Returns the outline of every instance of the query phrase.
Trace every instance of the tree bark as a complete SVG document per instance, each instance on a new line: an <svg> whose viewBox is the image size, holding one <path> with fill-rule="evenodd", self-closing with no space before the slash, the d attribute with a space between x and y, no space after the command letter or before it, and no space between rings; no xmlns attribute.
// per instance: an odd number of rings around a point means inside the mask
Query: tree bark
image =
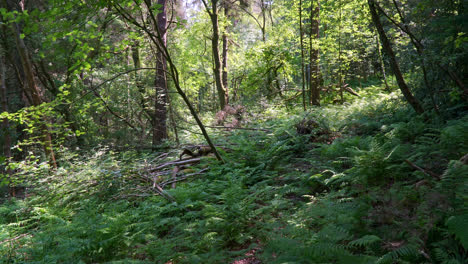
<svg viewBox="0 0 468 264"><path fill-rule="evenodd" d="M381 71L383 76L384 82L386 89L386 90L390 92L391 90L388 84L386 73L385 66L383 58L381 51L381 47L378 36L376 39L377 49L378 53L379 61L381 65Z"/></svg>
<svg viewBox="0 0 468 264"><path fill-rule="evenodd" d="M38 106L43 103L40 93L39 89L36 84L33 72L33 68L29 56L27 49L23 40L18 26L16 23L12 23L12 28L15 36L15 40L18 52L21 58L21 61L25 75L25 87L28 91L31 97L34 106ZM57 168L54 151L53 152L52 141L51 136L44 119L40 128L42 135L42 142L46 156L49 160L49 163L53 168Z"/></svg>
<svg viewBox="0 0 468 264"><path fill-rule="evenodd" d="M339 73L339 84L340 102L343 103L344 103L344 97L343 93L344 89L343 80L342 61L341 62L342 50L341 40L342 20L342 5L341 0L339 0L339 30L338 43L339 49L338 53Z"/></svg>
<svg viewBox="0 0 468 264"><path fill-rule="evenodd" d="M156 60L155 90L154 105L155 109L152 121L153 131L152 144L153 148L163 142L163 140L168 138L167 129L167 89L166 72L167 64L166 59L162 52L158 52ZM161 41L160 45L166 46L167 39L166 28L167 24L166 9L166 0L158 0L157 3L160 7L160 12L156 15L157 22L154 26L157 31L161 34Z"/></svg>
<svg viewBox="0 0 468 264"><path fill-rule="evenodd" d="M377 13L375 4L374 0L368 0L368 4L373 22L380 37L382 45L384 52L388 55L390 63L400 89L408 102L418 114L422 114L424 111L419 101L414 97L406 83L404 79L389 40L386 35Z"/></svg>
<svg viewBox="0 0 468 264"><path fill-rule="evenodd" d="M218 97L221 110L223 109L228 102L228 93L226 89L223 85L222 76L222 65L219 50L219 41L220 37L219 32L218 9L217 4L219 0L211 0L211 9L207 4L206 0L202 0L203 3L212 23L212 27L213 33L211 40L212 44L212 52L214 64L214 68L213 70L215 78L216 88L218 93Z"/></svg>
<svg viewBox="0 0 468 264"><path fill-rule="evenodd" d="M315 8L311 2L310 23L310 68L309 87L309 91L310 103L313 105L320 106L320 92L319 88L320 84L320 79L319 56L319 51L318 47L314 48L313 45L313 38L317 41L319 40L319 22L320 24L319 17L320 7L319 0L317 0Z"/></svg>
<svg viewBox="0 0 468 264"><path fill-rule="evenodd" d="M226 93L228 93L228 63L228 37L227 30L228 32L228 28L227 25L223 32L222 39L222 83ZM230 18L229 11L229 6L225 4L224 9L224 13L227 20ZM229 98L228 94L226 94L226 104L229 104Z"/></svg>
<svg viewBox="0 0 468 264"><path fill-rule="evenodd" d="M6 72L6 68L4 62L4 58L3 58L0 53L0 86L1 104L1 108L2 112L8 112L8 101L6 83L6 78L5 76ZM4 118L2 124L2 128L4 136L3 153L3 154L7 159L12 156L11 155L11 140L10 133L9 128L10 130L9 122L8 118Z"/></svg>
<svg viewBox="0 0 468 264"><path fill-rule="evenodd" d="M302 89L303 109L305 112L306 110L306 100L305 81L305 77L304 52L304 42L303 40L304 36L302 18L302 0L300 0L299 3L299 19L300 39L301 59L301 71Z"/></svg>

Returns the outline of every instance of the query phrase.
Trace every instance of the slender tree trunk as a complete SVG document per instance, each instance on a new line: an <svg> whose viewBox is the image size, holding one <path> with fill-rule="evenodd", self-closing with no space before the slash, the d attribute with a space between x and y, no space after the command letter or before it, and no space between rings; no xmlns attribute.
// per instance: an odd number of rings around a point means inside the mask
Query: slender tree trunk
<svg viewBox="0 0 468 264"><path fill-rule="evenodd" d="M415 36L410 30L406 23L405 18L402 13L396 1L393 0L393 3L402 22L403 26L399 23L389 17L379 5L375 3L377 10L383 14L394 24L408 34L411 42L415 48L417 52L421 66L423 75L423 79L426 87L430 93L431 100L434 108L437 113L439 113L438 107L435 101L434 95L434 91L428 79L425 61L424 60L423 51L424 49L422 44Z"/></svg>
<svg viewBox="0 0 468 264"><path fill-rule="evenodd" d="M140 106L142 109L143 114L149 119L152 124L152 115L147 104L147 102L145 98L146 93L145 88L142 82L142 80L137 70L134 74L135 80L135 84L137 88L140 95ZM141 62L139 50L139 43L133 43L131 47L131 54L133 62L134 68L137 69L142 67ZM139 140L141 141L142 143L145 138L145 130L142 124L142 128Z"/></svg>
<svg viewBox="0 0 468 264"><path fill-rule="evenodd" d="M155 91L154 104L155 110L152 121L153 131L152 143L153 149L163 141L163 140L168 138L167 129L167 88L166 71L167 65L166 58L162 52L158 52L156 59ZM166 12L166 0L158 0L157 3L160 7L160 12L156 15L157 22L154 26L156 30L160 32L162 42L160 45L166 46L166 27L167 23Z"/></svg>
<svg viewBox="0 0 468 264"><path fill-rule="evenodd" d="M341 40L342 20L342 5L341 0L339 2L339 34L338 39L339 51L338 55L339 71L339 84L340 102L343 103L344 103L343 89L344 89L343 84L342 61L341 63L342 50Z"/></svg>
<svg viewBox="0 0 468 264"><path fill-rule="evenodd" d="M374 0L368 0L368 3L373 22L376 28L381 40L383 49L389 57L390 63L400 89L408 102L413 108L417 113L422 114L424 111L419 101L414 97L406 83L400 70L399 65L397 61L389 40L388 39L378 16Z"/></svg>
<svg viewBox="0 0 468 264"><path fill-rule="evenodd" d="M21 35L18 25L16 23L12 23L13 31L15 35L15 40L18 52L21 58L23 68L25 75L25 86L29 93L31 97L33 105L37 106L43 103L40 93L35 81L32 64L29 58L28 52L23 40L20 35ZM45 125L46 120L43 120L43 124L40 127L42 135L42 142L46 156L49 160L49 164L54 168L57 168L54 151L53 150L51 136L46 124Z"/></svg>
<svg viewBox="0 0 468 264"><path fill-rule="evenodd" d="M224 88L226 92L226 104L229 104L229 100L228 91L229 91L228 86L228 33L227 35L228 28L227 25L223 32L222 39L222 83ZM226 4L224 8L224 13L227 20L230 18L229 12L229 8Z"/></svg>
<svg viewBox="0 0 468 264"><path fill-rule="evenodd" d="M182 98L196 122L200 129L205 139L215 155L218 160L224 163L224 161L217 150L216 147L211 140L204 126L190 101L180 85L179 74L178 70L174 63L166 46L161 44L164 42L162 36L159 30L151 32L148 28L141 24L127 12L117 3L112 4L117 10L125 19L139 28L145 32L151 41L164 56L166 60L169 65L169 72L175 87L178 93ZM154 16L153 12L151 10L151 5L148 1L150 0L145 0L145 3L150 12L149 14L154 23L158 25L158 22Z"/></svg>
<svg viewBox="0 0 468 264"><path fill-rule="evenodd" d="M175 119L174 107L173 106L171 102L171 99L169 93L167 98L168 102L169 108L170 119L173 130L177 145L178 147L180 144L180 143L177 126Z"/></svg>
<svg viewBox="0 0 468 264"><path fill-rule="evenodd" d="M301 59L301 74L302 90L303 108L305 112L306 110L306 100L305 81L305 67L304 62L305 58L304 51L304 39L303 41L304 36L302 18L302 0L300 0L299 3L299 19L300 39Z"/></svg>
<svg viewBox="0 0 468 264"><path fill-rule="evenodd" d="M262 33L262 41L265 42L266 40L266 35L265 37L266 31L266 14L267 10L266 9L265 2L262 0L260 2L261 7L262 21L261 31Z"/></svg>
<svg viewBox="0 0 468 264"><path fill-rule="evenodd" d="M386 89L386 90L390 92L391 91L389 86L388 83L386 73L385 66L383 58L381 51L381 47L380 42L378 37L376 35L377 49L378 53L379 61L381 65L381 70L383 77Z"/></svg>
<svg viewBox="0 0 468 264"><path fill-rule="evenodd" d="M6 83L6 79L5 75L6 73L6 69L3 56L0 53L0 88L1 104L1 108L2 112L8 112L8 101ZM4 156L8 159L11 155L11 143L10 130L9 132L10 127L8 118L4 118L2 124L2 128L4 136L3 152Z"/></svg>
<svg viewBox="0 0 468 264"><path fill-rule="evenodd" d="M214 65L214 70L213 68L215 78L216 88L218 93L218 97L221 110L223 109L228 102L228 95L227 91L223 85L222 76L222 70L223 72L219 48L219 41L220 37L219 32L218 9L217 4L219 0L211 0L211 11L205 0L202 0L204 6L210 17L212 24L213 33L212 38L212 49Z"/></svg>
<svg viewBox="0 0 468 264"><path fill-rule="evenodd" d="M316 39L316 45L318 45L319 35L319 13L320 11L319 0L317 0L315 8L311 2L310 23L310 31L310 72L309 83L310 103L313 105L320 105L320 81L319 54L319 50L318 46L314 48L313 45L313 40Z"/></svg>

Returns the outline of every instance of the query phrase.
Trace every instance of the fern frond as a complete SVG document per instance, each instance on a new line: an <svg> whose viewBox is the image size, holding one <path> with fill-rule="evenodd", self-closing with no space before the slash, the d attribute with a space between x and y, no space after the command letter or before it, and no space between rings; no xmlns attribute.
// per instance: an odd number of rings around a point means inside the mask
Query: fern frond
<svg viewBox="0 0 468 264"><path fill-rule="evenodd" d="M373 235L366 235L358 239L354 240L349 243L349 245L357 247L363 247L368 246L377 242L381 241L381 238L377 236Z"/></svg>
<svg viewBox="0 0 468 264"><path fill-rule="evenodd" d="M462 215L458 216L452 216L447 219L446 224L450 233L460 240L461 243L465 249L468 249L468 215Z"/></svg>

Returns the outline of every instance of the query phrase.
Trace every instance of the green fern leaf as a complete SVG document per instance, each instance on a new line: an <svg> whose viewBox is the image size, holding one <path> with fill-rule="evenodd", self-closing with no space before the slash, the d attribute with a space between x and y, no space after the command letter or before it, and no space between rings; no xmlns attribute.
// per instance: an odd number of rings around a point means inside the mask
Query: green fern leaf
<svg viewBox="0 0 468 264"><path fill-rule="evenodd" d="M381 241L381 238L377 237L379 236L371 235L366 235L358 239L354 240L349 243L349 245L358 247L361 246L368 246L377 242Z"/></svg>
<svg viewBox="0 0 468 264"><path fill-rule="evenodd" d="M446 222L446 224L448 227L449 232L459 239L465 250L468 249L468 215L462 215L458 216L450 216Z"/></svg>

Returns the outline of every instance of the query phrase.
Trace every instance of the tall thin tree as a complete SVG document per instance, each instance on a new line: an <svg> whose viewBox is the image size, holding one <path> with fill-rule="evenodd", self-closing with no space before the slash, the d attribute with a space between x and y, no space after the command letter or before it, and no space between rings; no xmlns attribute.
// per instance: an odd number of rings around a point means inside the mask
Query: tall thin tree
<svg viewBox="0 0 468 264"><path fill-rule="evenodd" d="M404 79L392 48L389 40L380 21L380 18L377 12L375 0L368 0L368 4L372 19L374 25L380 37L382 45L384 51L387 55L389 59L391 67L395 76L400 89L408 102L417 113L422 114L424 110L419 101L416 97L414 97Z"/></svg>
<svg viewBox="0 0 468 264"><path fill-rule="evenodd" d="M165 139L168 137L167 130L167 107L168 99L166 74L167 63L166 58L162 52L158 52L156 56L156 70L154 84L155 84L154 111L152 120L153 134L152 141L153 149ZM167 44L167 33L166 0L157 0L157 4L159 8L159 12L157 13L155 21L153 21L153 25L154 31L158 31L161 36L161 43L158 43L165 47ZM151 0L145 0L148 6L151 6Z"/></svg>
<svg viewBox="0 0 468 264"><path fill-rule="evenodd" d="M302 92L303 106L304 112L306 109L306 102L305 77L305 67L304 62L305 58L304 51L304 35L302 19L302 11L303 7L302 4L302 0L299 0L299 19L300 39L301 59L301 74Z"/></svg>
<svg viewBox="0 0 468 264"><path fill-rule="evenodd" d="M226 88L223 84L222 73L222 64L219 49L219 41L220 37L219 28L219 15L218 0L211 0L210 6L206 0L202 0L204 7L210 18L212 25L212 29L213 31L211 40L212 48L212 53L214 65L213 71L215 76L216 87L218 94L219 105L222 110L228 103L228 92Z"/></svg>
<svg viewBox="0 0 468 264"><path fill-rule="evenodd" d="M311 1L310 20L309 58L310 69L309 74L309 93L310 103L313 105L320 105L320 78L319 55L319 51L318 42L320 35L319 25L320 23L319 17L320 9L320 4L319 0L315 0L315 8L314 5L314 1Z"/></svg>

